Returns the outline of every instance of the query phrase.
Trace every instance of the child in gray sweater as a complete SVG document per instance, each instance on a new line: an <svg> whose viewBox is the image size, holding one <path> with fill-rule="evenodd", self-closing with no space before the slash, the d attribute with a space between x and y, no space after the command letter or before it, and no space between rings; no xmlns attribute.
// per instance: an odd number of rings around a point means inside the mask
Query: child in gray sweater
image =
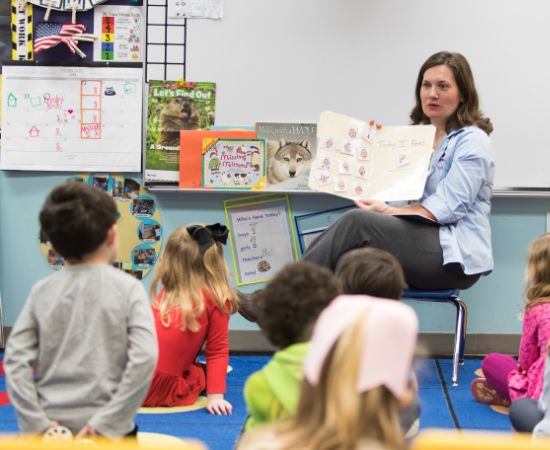
<svg viewBox="0 0 550 450"><path fill-rule="evenodd" d="M113 199L103 191L75 181L66 181L53 190L48 197L40 213L40 226L55 250L65 258L66 267L42 280L33 287L9 337L4 360L9 396L15 408L21 433L40 434L60 425L67 427L78 438L92 438L99 435L116 440L135 431L134 417L147 392L156 363L158 350L153 319L146 292L140 282L111 265L116 258L118 247L116 219L118 210Z"/></svg>

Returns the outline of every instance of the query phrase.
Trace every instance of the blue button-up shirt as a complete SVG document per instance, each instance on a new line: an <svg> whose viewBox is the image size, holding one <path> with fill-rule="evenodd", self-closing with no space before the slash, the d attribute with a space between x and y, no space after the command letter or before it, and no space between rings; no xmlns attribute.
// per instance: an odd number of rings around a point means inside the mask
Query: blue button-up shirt
<svg viewBox="0 0 550 450"><path fill-rule="evenodd" d="M494 155L490 140L487 134L477 127L469 126L452 132L444 137L439 146L433 153L431 167L420 203L434 215L440 224L439 236L443 254L444 264L460 263L465 274L486 274L492 271L493 263L490 222L489 222L494 170Z"/></svg>

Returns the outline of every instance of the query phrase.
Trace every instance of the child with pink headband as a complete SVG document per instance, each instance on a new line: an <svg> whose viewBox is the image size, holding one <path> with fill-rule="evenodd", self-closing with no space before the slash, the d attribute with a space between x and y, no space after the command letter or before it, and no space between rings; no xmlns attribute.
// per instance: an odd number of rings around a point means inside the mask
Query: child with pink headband
<svg viewBox="0 0 550 450"><path fill-rule="evenodd" d="M412 308L398 302L365 296L343 296L338 297L324 310L315 326L310 348L304 364L304 377L296 414L292 421L260 427L244 435L237 450L269 449L274 450L294 449L311 450L325 450L339 448L358 449L382 449L401 450L405 448L404 439L398 423L398 411L410 402L409 382L418 329L417 317Z"/></svg>

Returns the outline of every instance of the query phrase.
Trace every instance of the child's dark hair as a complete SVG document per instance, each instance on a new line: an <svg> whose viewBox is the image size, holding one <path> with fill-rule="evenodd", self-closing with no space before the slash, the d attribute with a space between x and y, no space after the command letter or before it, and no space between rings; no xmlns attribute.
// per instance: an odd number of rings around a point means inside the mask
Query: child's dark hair
<svg viewBox="0 0 550 450"><path fill-rule="evenodd" d="M340 285L343 294L356 295L369 295L377 297L392 299L399 299L403 291L407 286L402 268L400 264L394 256L383 250L370 247L363 247L346 253L340 259L336 267L335 273Z"/></svg>
<svg viewBox="0 0 550 450"><path fill-rule="evenodd" d="M70 180L64 182L52 190L48 196L41 210L39 217L41 228L48 238L57 252L67 259L79 260L86 255L96 250L106 240L109 229L115 224L117 216L117 207L115 202L108 194L101 190L77 181Z"/></svg>
<svg viewBox="0 0 550 450"><path fill-rule="evenodd" d="M259 294L258 302L260 311L258 323L272 344L280 348L308 340L314 323L321 312L339 293L338 284L331 271L308 261L302 261L295 263L291 263L284 266Z"/></svg>

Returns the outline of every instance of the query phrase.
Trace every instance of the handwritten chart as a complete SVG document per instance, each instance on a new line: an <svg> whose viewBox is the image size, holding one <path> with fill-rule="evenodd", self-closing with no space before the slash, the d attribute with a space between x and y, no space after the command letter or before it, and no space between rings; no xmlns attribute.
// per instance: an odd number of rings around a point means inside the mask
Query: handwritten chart
<svg viewBox="0 0 550 450"><path fill-rule="evenodd" d="M59 171L106 171L137 172L141 170L142 86L142 67L73 67L4 65L2 91L2 150L0 154L0 169Z"/></svg>
<svg viewBox="0 0 550 450"><path fill-rule="evenodd" d="M251 284L268 281L286 264L297 260L297 251L295 243L293 225L287 196L261 195L242 199L227 200L224 202L227 220L230 230L231 249L235 268L237 285Z"/></svg>

